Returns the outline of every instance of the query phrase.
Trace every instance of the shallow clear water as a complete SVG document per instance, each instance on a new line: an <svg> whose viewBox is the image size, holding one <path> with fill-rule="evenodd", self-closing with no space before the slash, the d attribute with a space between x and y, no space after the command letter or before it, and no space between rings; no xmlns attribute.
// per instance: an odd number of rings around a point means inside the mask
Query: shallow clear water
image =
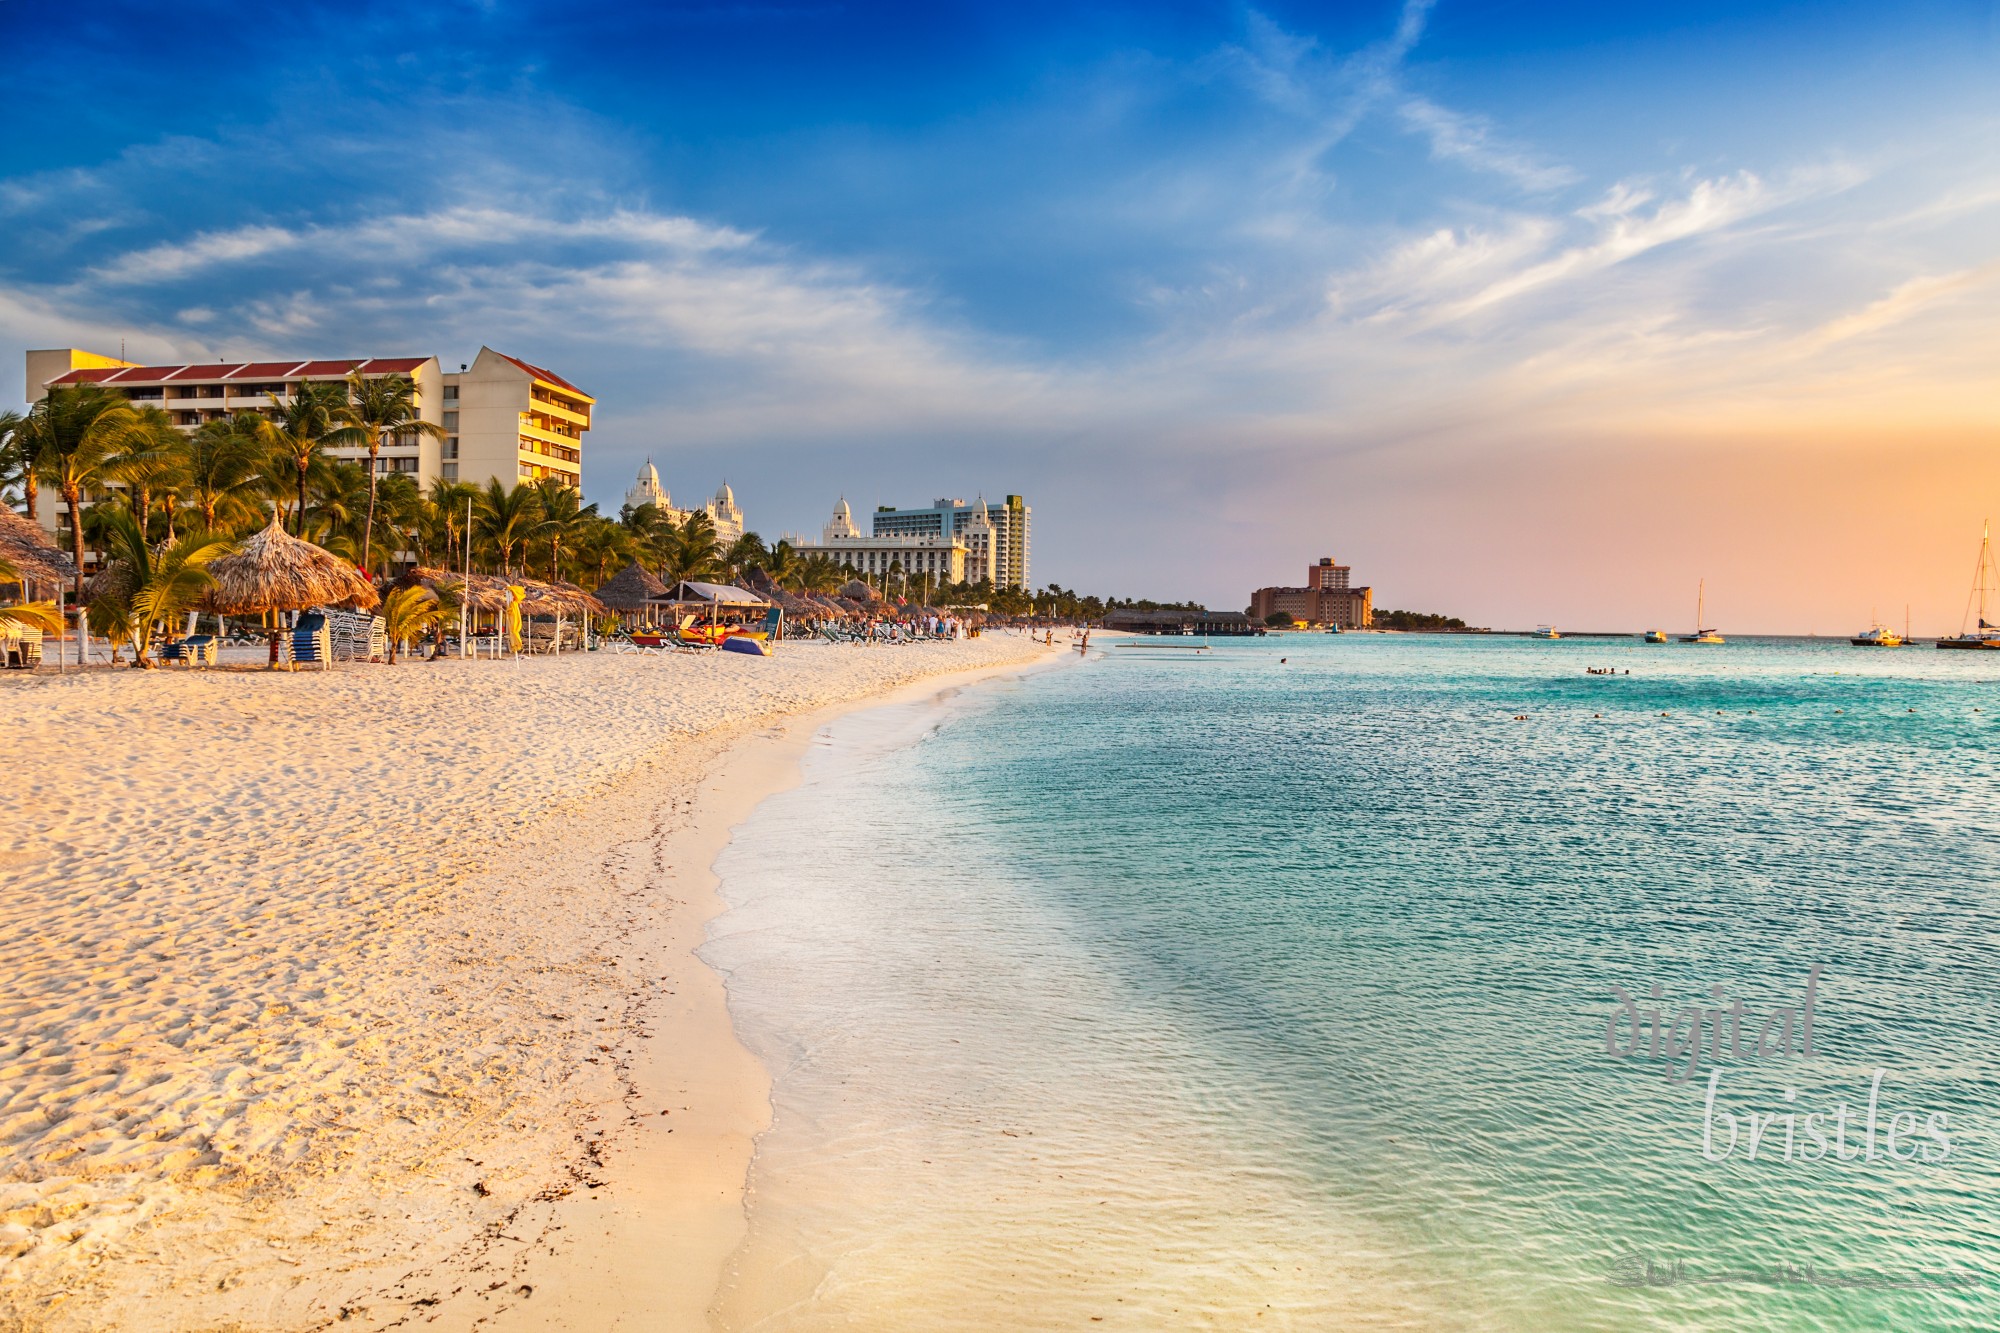
<svg viewBox="0 0 2000 1333"><path fill-rule="evenodd" d="M731 1328L1352 1327L1505 1330L2000 1327L2000 1164L1995 1158L2000 878L2000 662L1978 655L1749 639L1718 648L1575 640L1287 636L1186 661L1135 651L839 722L809 756L804 785L761 806L719 863L729 902L703 954L726 974L738 1030L773 1071L776 1118L752 1170L752 1232L720 1307ZM1678 1085L1664 1060L1606 1054L1614 986L1681 1005L1798 1006L1816 964L1814 1056L1710 1058ZM1879 1070L1877 1160L1805 1160L1804 1114L1849 1105L1851 1153ZM1704 1103L1712 1067L1724 1115L1774 1114L1755 1160L1704 1156ZM1970 1278L1970 1286L1833 1286L1923 1275ZM1690 1281L1620 1286L1647 1260ZM1768 1280L1779 1263L1814 1267L1819 1284ZM1916 1113L1902 1128L1902 1162L1883 1153L1895 1113ZM1946 1115L1944 1160L1923 1130L1932 1111Z"/></svg>

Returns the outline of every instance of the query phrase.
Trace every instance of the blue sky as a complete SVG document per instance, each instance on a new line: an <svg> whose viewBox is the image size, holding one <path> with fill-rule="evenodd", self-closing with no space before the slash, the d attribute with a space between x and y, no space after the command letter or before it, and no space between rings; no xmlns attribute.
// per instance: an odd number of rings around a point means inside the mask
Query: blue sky
<svg viewBox="0 0 2000 1333"><path fill-rule="evenodd" d="M1387 604L1455 611L1488 623L1672 621L1697 576L1745 628L1837 630L1904 600L1953 629L1978 518L2000 501L2000 10L1993 3L1811 6L782 4L159 7L0 0L0 39L15 58L0 149L0 396L19 399L22 348L73 344L149 358L415 352L466 361L482 342L568 372L601 399L585 490L611 508L646 454L682 498L728 480L764 535L816 528L837 494L862 505L1019 490L1035 505L1040 580L1233 606L1324 552L1352 562Z"/></svg>

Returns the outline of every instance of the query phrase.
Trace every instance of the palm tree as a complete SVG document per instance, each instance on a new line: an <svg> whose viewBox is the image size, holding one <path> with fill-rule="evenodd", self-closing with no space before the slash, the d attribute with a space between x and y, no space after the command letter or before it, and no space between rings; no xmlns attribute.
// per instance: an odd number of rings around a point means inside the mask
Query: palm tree
<svg viewBox="0 0 2000 1333"><path fill-rule="evenodd" d="M475 501L480 493L477 487L468 482L438 479L433 480L428 498L437 509L445 531L445 560L453 569L458 567L453 551L461 540L470 535L465 530L468 526L468 501Z"/></svg>
<svg viewBox="0 0 2000 1333"><path fill-rule="evenodd" d="M394 665L399 645L419 639L423 633L436 627L446 614L446 608L437 595L421 583L392 590L382 604L379 612L383 616L389 647L389 664Z"/></svg>
<svg viewBox="0 0 2000 1333"><path fill-rule="evenodd" d="M134 667L151 667L148 654L156 624L169 622L195 606L214 581L205 568L209 562L229 552L232 544L203 532L154 550L131 514L114 512L105 516L103 528L107 562L103 574L97 579L89 610L91 622L109 636L114 630L123 635L134 651Z"/></svg>
<svg viewBox="0 0 2000 1333"><path fill-rule="evenodd" d="M421 520L425 502L413 476L406 473L392 473L381 478L376 515L375 532L393 552L409 549Z"/></svg>
<svg viewBox="0 0 2000 1333"><path fill-rule="evenodd" d="M598 515L596 504L583 505L578 490L564 482L551 477L532 482L541 510L541 519L535 529L535 537L548 543L551 581L560 580L561 552L565 545L574 550Z"/></svg>
<svg viewBox="0 0 2000 1333"><path fill-rule="evenodd" d="M493 478L479 497L475 513L475 528L478 536L489 543L498 554L503 575L512 576L512 552L534 536L534 529L540 518L539 495L531 485L504 486L499 478Z"/></svg>
<svg viewBox="0 0 2000 1333"><path fill-rule="evenodd" d="M81 511L83 492L103 481L105 464L139 424L137 416L122 396L95 384L57 385L32 407L24 428L40 477L57 489L67 507L76 573L75 594L81 599L84 583L84 541Z"/></svg>
<svg viewBox="0 0 2000 1333"><path fill-rule="evenodd" d="M722 557L722 563L732 577L741 577L751 566L763 567L769 555L761 538L755 532L746 532L730 543Z"/></svg>
<svg viewBox="0 0 2000 1333"><path fill-rule="evenodd" d="M592 523L576 546L576 553L581 567L595 570L593 588L605 583L607 567L615 563L622 564L630 559L635 547L635 540L624 525L600 516Z"/></svg>
<svg viewBox="0 0 2000 1333"><path fill-rule="evenodd" d="M768 577L779 587L798 588L798 578L804 564L788 540L780 539L768 552L761 563Z"/></svg>
<svg viewBox="0 0 2000 1333"><path fill-rule="evenodd" d="M814 593L834 593L851 578L851 571L829 557L821 554L814 554L805 560L799 574L799 587L804 591Z"/></svg>
<svg viewBox="0 0 2000 1333"><path fill-rule="evenodd" d="M12 503L7 493L18 487L22 492L28 519L38 519L35 470L27 448L28 438L23 432L24 418L15 411L0 412L0 503Z"/></svg>
<svg viewBox="0 0 2000 1333"><path fill-rule="evenodd" d="M271 434L268 420L256 412L241 412L229 420L204 423L186 441L184 456L186 481L203 529L211 532L244 523L258 515L251 493L261 479L260 470Z"/></svg>
<svg viewBox="0 0 2000 1333"><path fill-rule="evenodd" d="M345 385L327 382L305 381L293 385L290 395L281 402L274 400L277 413L262 429L250 426L273 454L275 467L292 473L297 497L294 535L303 538L309 477L316 463L325 457L324 451L337 423L346 398Z"/></svg>
<svg viewBox="0 0 2000 1333"><path fill-rule="evenodd" d="M184 480L185 437L164 409L148 406L134 411L138 421L104 465L106 478L124 485L130 498L130 507L142 534L148 536L155 493L175 491ZM169 516L169 538L173 527Z"/></svg>
<svg viewBox="0 0 2000 1333"><path fill-rule="evenodd" d="M721 552L721 546L716 534L713 522L705 512L696 511L689 514L675 531L662 573L663 581L673 584L686 580L694 580L713 573Z"/></svg>
<svg viewBox="0 0 2000 1333"><path fill-rule="evenodd" d="M414 381L403 375L364 376L358 366L346 378L348 401L340 415L345 424L333 433L332 441L338 448L364 444L368 451L367 471L369 491L367 518L363 531L362 567L365 573L371 568L371 539L375 516L379 456L384 436L444 438L443 426L421 418Z"/></svg>
<svg viewBox="0 0 2000 1333"><path fill-rule="evenodd" d="M313 532L318 545L351 560L356 558L358 531L365 512L367 484L360 464L321 456L311 471L308 508L302 510L300 527Z"/></svg>
<svg viewBox="0 0 2000 1333"><path fill-rule="evenodd" d="M671 560L677 529L669 512L649 502L633 507L628 507L622 512L620 522L632 536L638 553L650 558L662 575Z"/></svg>

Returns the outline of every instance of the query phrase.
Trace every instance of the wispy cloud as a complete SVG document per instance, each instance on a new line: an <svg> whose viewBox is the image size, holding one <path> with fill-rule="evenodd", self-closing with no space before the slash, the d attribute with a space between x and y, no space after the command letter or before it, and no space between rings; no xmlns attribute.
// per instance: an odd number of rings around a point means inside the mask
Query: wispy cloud
<svg viewBox="0 0 2000 1333"><path fill-rule="evenodd" d="M1404 123L1427 137L1434 157L1452 161L1507 178L1527 191L1549 192L1578 182L1579 174L1572 169L1547 162L1536 152L1506 142L1495 130L1487 117L1451 111L1419 95L1403 99L1396 111Z"/></svg>

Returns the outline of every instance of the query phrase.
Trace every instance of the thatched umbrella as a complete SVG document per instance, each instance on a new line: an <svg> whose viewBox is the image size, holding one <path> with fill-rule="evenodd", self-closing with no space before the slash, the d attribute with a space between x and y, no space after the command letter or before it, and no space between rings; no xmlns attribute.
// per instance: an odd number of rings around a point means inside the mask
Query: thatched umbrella
<svg viewBox="0 0 2000 1333"><path fill-rule="evenodd" d="M0 557L13 566L24 581L31 583L51 583L64 587L74 583L75 570L70 556L59 549L40 524L17 513L10 506L0 505Z"/></svg>
<svg viewBox="0 0 2000 1333"><path fill-rule="evenodd" d="M597 588L597 597L608 609L627 614L649 613L652 609L651 599L667 597L668 591L664 583L639 563L635 562Z"/></svg>
<svg viewBox="0 0 2000 1333"><path fill-rule="evenodd" d="M226 615L295 611L319 606L370 610L381 601L374 587L352 564L313 544L284 533L275 514L269 526L239 544L235 552L212 561L207 567L213 583L203 600L203 609ZM272 659L275 664L279 629L272 628Z"/></svg>
<svg viewBox="0 0 2000 1333"><path fill-rule="evenodd" d="M451 571L417 566L397 579L397 586L424 586L436 595L450 589L460 602L474 612L494 612L504 610L510 602L506 581L494 576L475 574L469 576Z"/></svg>
<svg viewBox="0 0 2000 1333"><path fill-rule="evenodd" d="M551 582L523 577L515 581L524 593L520 612L529 618L552 618L554 623L552 646L560 653L563 625L566 618L587 626L590 617L604 615L607 609L601 601L579 586L562 581Z"/></svg>

